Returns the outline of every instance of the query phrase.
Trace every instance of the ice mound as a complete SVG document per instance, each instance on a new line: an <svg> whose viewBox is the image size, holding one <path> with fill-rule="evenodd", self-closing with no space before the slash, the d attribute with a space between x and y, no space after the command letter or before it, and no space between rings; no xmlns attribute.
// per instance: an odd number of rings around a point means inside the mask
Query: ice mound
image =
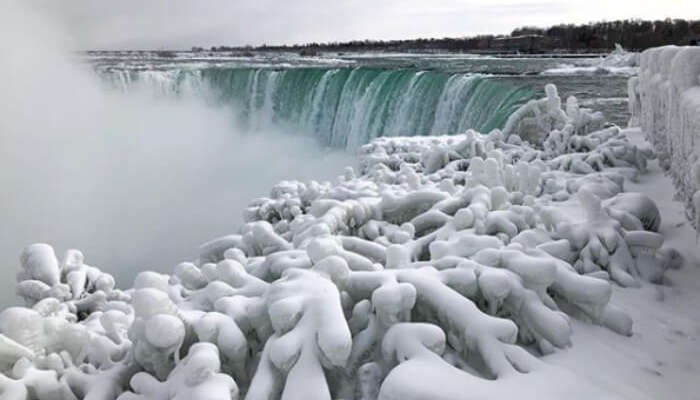
<svg viewBox="0 0 700 400"><path fill-rule="evenodd" d="M631 76L637 74L640 61L640 54L635 52L629 52L624 49L617 43L616 48L610 54L603 58L594 60L589 60L576 64L562 64L554 68L547 69L541 73L544 75L609 75L618 75Z"/></svg>
<svg viewBox="0 0 700 400"><path fill-rule="evenodd" d="M630 126L639 126L653 145L658 155L660 165L668 171L678 191L677 198L686 203L688 217L695 221L696 229L700 229L700 59L700 47L687 47L665 46L644 51L641 56L640 76L629 79L629 104L631 116Z"/></svg>
<svg viewBox="0 0 700 400"><path fill-rule="evenodd" d="M640 194L624 193L624 182L644 172L648 154L630 143L617 127L602 128L599 115L581 107L571 97L563 109L555 86L547 86L547 98L527 104L511 118L505 130L482 135L472 131L457 136L381 138L361 147L359 175L351 167L334 183L286 181L274 186L269 197L254 200L245 212L246 222L239 232L202 244L197 261L179 263L170 275L141 271L130 290L118 290L111 276L86 263L82 253L70 249L60 261L49 244L34 244L23 251L17 291L27 304L0 312L0 393L4 398L122 400L195 399L462 399L466 389L475 394L504 392L498 381L518 382L524 374L549 368L536 357L572 345L571 318L582 319L627 336L632 333L632 318L611 302L612 285L637 286L641 279L663 282L665 270L681 265L677 252L663 247L663 237L656 232L661 218L654 202ZM518 385L521 392L533 391L531 398L547 398L548 385L533 387ZM439 385L427 385L423 377L433 377Z"/></svg>

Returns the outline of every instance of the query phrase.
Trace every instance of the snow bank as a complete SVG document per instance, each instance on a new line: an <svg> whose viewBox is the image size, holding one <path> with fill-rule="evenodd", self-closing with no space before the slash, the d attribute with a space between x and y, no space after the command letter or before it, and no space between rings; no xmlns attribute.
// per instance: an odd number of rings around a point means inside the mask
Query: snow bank
<svg viewBox="0 0 700 400"><path fill-rule="evenodd" d="M660 165L669 172L678 191L678 198L686 203L688 215L695 218L696 228L700 226L700 130L700 47L686 47L666 46L647 50L641 54L641 64L639 76L631 78L629 82L629 94L631 118L630 126L639 126L654 146L659 158Z"/></svg>
<svg viewBox="0 0 700 400"><path fill-rule="evenodd" d="M591 60L575 64L562 64L554 68L547 69L541 73L544 75L618 75L629 76L637 74L640 60L640 54L635 52L629 52L625 50L617 43L616 49L604 58Z"/></svg>
<svg viewBox="0 0 700 400"><path fill-rule="evenodd" d="M602 128L595 113L579 107L572 97L563 109L555 86L547 86L547 99L529 103L510 120L507 132L434 137L382 138L362 147L360 175L350 168L335 183L284 181L275 186L268 197L254 200L245 211L246 224L237 232L201 245L199 259L177 265L170 276L148 271L138 274L131 289L119 291L110 275L86 263L82 253L71 249L59 260L51 246L35 243L22 252L17 292L27 304L0 312L0 394L9 398L118 400L193 399L460 399L467 389L478 398L503 398L503 393L519 393L520 398L561 398L567 384L548 383L552 370L536 357L573 345L571 318L601 325L625 337L632 334L632 319L612 302L612 285L638 286L641 279L664 281L664 270L679 266L677 252L663 247L663 238L657 232L660 215L653 201L640 194L623 193L625 178L633 179L645 170L647 154L628 141L617 127ZM569 397L598 398L602 396L568 392ZM426 385L425 377L434 377L440 385Z"/></svg>

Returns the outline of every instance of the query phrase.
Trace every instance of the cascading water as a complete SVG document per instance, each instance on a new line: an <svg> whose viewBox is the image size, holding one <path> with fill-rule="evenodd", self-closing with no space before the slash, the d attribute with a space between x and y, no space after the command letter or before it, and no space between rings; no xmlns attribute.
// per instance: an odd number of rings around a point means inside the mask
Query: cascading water
<svg viewBox="0 0 700 400"><path fill-rule="evenodd" d="M323 145L345 148L354 148L379 136L454 134L472 128L484 132L501 127L512 112L535 95L533 90L481 75L417 70L359 67L355 68L292 68L286 69L256 68L214 68L159 71L113 71L109 76L113 83L125 90L135 87L144 87L165 95L181 95L187 93L204 93L217 103L234 105L240 121L250 130L260 130L272 124L314 135Z"/></svg>

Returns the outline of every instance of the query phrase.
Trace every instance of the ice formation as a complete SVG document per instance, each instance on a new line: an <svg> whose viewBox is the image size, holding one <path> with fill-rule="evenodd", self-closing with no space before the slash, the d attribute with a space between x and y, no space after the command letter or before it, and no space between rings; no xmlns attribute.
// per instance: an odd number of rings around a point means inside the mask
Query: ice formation
<svg viewBox="0 0 700 400"><path fill-rule="evenodd" d="M668 171L678 191L677 197L686 204L689 217L694 221L696 229L700 229L700 143L698 136L700 132L700 47L689 47L666 46L647 50L642 53L639 76L629 79L629 100L631 116L630 126L639 126L653 145L658 155L660 165Z"/></svg>
<svg viewBox="0 0 700 400"><path fill-rule="evenodd" d="M640 62L640 53L626 51L620 44L616 44L615 49L609 54L603 58L573 64L564 64L543 71L543 75L569 75L580 74L603 75L610 74L628 76L637 75Z"/></svg>
<svg viewBox="0 0 700 400"><path fill-rule="evenodd" d="M505 129L484 135L471 131L457 136L380 138L361 148L359 174L350 167L335 183L284 181L273 187L270 196L253 201L245 212L247 222L239 232L202 244L198 260L178 264L170 275L142 271L129 291L116 290L112 276L86 264L80 251L69 250L60 262L48 244L32 244L22 253L17 292L27 304L0 312L0 397L10 399L158 400L163 399L457 399L465 388L491 388L496 381L543 368L535 354L547 354L572 345L571 318L583 319L623 335L632 334L632 318L611 302L612 285L637 286L641 279L663 282L665 270L682 264L677 252L663 247L663 237L657 233L661 217L653 201L643 195L624 192L624 182L644 172L649 152L632 145L618 127L604 127L600 115L579 106L574 97L563 105L554 86L547 86L545 99L528 103L511 117ZM419 373L439 377L441 384L429 388L414 379Z"/></svg>

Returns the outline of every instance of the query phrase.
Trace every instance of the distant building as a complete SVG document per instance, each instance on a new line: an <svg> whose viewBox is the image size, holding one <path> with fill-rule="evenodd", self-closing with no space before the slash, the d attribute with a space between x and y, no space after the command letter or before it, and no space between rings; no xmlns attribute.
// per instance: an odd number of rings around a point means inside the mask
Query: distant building
<svg viewBox="0 0 700 400"><path fill-rule="evenodd" d="M690 42L689 40L689 45L694 46L700 46L700 35L696 35L695 37L691 37Z"/></svg>

